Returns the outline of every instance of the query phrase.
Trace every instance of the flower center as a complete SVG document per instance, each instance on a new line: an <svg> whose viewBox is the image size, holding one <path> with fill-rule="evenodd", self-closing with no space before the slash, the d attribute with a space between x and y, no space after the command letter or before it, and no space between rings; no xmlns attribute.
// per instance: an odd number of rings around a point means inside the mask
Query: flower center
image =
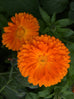
<svg viewBox="0 0 74 99"><path fill-rule="evenodd" d="M38 60L39 60L39 64L43 66L46 65L47 61L47 56L40 56Z"/></svg>
<svg viewBox="0 0 74 99"><path fill-rule="evenodd" d="M16 36L20 39L24 36L25 32L25 29L23 27L19 27L16 32Z"/></svg>

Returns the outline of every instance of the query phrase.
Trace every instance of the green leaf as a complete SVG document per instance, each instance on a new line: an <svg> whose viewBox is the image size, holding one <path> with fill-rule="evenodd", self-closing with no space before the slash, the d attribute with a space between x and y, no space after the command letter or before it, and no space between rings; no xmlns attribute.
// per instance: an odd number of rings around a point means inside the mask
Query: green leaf
<svg viewBox="0 0 74 99"><path fill-rule="evenodd" d="M43 8L48 14L59 13L63 11L64 11L64 10L67 6L69 0L40 0L40 2Z"/></svg>
<svg viewBox="0 0 74 99"><path fill-rule="evenodd" d="M61 86L55 86L54 89L55 94L59 93L57 94L59 94L61 89Z"/></svg>
<svg viewBox="0 0 74 99"><path fill-rule="evenodd" d="M50 95L45 98L48 99L49 99L53 97L54 96L54 92L53 94L50 94Z"/></svg>
<svg viewBox="0 0 74 99"><path fill-rule="evenodd" d="M18 90L21 88L29 87L30 85L27 80L28 79L21 76L21 75L17 73L18 74L14 75L16 77L13 77L13 81L8 85L12 88Z"/></svg>
<svg viewBox="0 0 74 99"><path fill-rule="evenodd" d="M68 47L70 51L71 61L71 66L73 64L74 66L74 43L68 43L67 46Z"/></svg>
<svg viewBox="0 0 74 99"><path fill-rule="evenodd" d="M40 13L43 19L46 23L49 23L50 21L50 16L40 7L39 6Z"/></svg>
<svg viewBox="0 0 74 99"><path fill-rule="evenodd" d="M72 75L70 75L69 82L69 84L70 86L74 85L74 74Z"/></svg>
<svg viewBox="0 0 74 99"><path fill-rule="evenodd" d="M26 99L39 99L37 94L31 92L27 94L25 98Z"/></svg>
<svg viewBox="0 0 74 99"><path fill-rule="evenodd" d="M67 19L61 19L57 21L56 20L56 25L59 25L61 27L65 27L72 24L74 22L72 21L71 20L66 18Z"/></svg>
<svg viewBox="0 0 74 99"><path fill-rule="evenodd" d="M74 21L74 2L71 2L70 6L69 17L70 19Z"/></svg>
<svg viewBox="0 0 74 99"><path fill-rule="evenodd" d="M70 51L74 51L74 43L68 43L67 46L68 47Z"/></svg>
<svg viewBox="0 0 74 99"><path fill-rule="evenodd" d="M65 85L65 87L64 85L61 89L62 94L64 92L65 94L65 92L68 88L69 86L67 82Z"/></svg>
<svg viewBox="0 0 74 99"><path fill-rule="evenodd" d="M52 16L51 21L51 23L55 23L56 19L56 14L55 12Z"/></svg>
<svg viewBox="0 0 74 99"><path fill-rule="evenodd" d="M48 34L50 30L49 26L48 28L47 26L43 31L42 33L44 34Z"/></svg>
<svg viewBox="0 0 74 99"><path fill-rule="evenodd" d="M69 70L70 75L74 75L74 51L71 51L71 55L70 53L71 57L71 64Z"/></svg>
<svg viewBox="0 0 74 99"><path fill-rule="evenodd" d="M71 94L72 95L73 94L72 91L65 91L64 94L66 96Z"/></svg>
<svg viewBox="0 0 74 99"><path fill-rule="evenodd" d="M69 71L70 75L74 75L74 63L70 65Z"/></svg>
<svg viewBox="0 0 74 99"><path fill-rule="evenodd" d="M10 91L15 93L17 97L21 97L20 98L24 96L25 96L26 92L20 92L8 86L5 87L10 90Z"/></svg>
<svg viewBox="0 0 74 99"><path fill-rule="evenodd" d="M5 88L3 92L4 96L5 94L6 99L18 99L18 96L17 98L16 93L7 88Z"/></svg>
<svg viewBox="0 0 74 99"><path fill-rule="evenodd" d="M39 93L37 94L41 97L45 97L49 95L50 93L51 92L47 89L46 89L42 91L37 92Z"/></svg>
<svg viewBox="0 0 74 99"><path fill-rule="evenodd" d="M68 47L70 51L71 61L69 71L70 76L74 75L74 43L70 43L66 46Z"/></svg>
<svg viewBox="0 0 74 99"><path fill-rule="evenodd" d="M25 99L32 99L32 98L28 93L25 97Z"/></svg>
<svg viewBox="0 0 74 99"><path fill-rule="evenodd" d="M68 28L58 28L55 30L59 33L61 33L59 34L63 37L68 37L72 35L73 33L74 35L74 31Z"/></svg>
<svg viewBox="0 0 74 99"><path fill-rule="evenodd" d="M32 98L33 99L39 99L37 94L30 92L30 94Z"/></svg>
<svg viewBox="0 0 74 99"><path fill-rule="evenodd" d="M57 32L56 31L56 27L55 24L52 24L50 27L50 31L53 33Z"/></svg>
<svg viewBox="0 0 74 99"><path fill-rule="evenodd" d="M35 16L39 16L39 9L38 8L39 4L38 0L0 0L0 7L4 9L7 13L9 15L14 15L15 13L22 12L26 12L34 14Z"/></svg>
<svg viewBox="0 0 74 99"><path fill-rule="evenodd" d="M66 99L66 97L62 96L63 99Z"/></svg>
<svg viewBox="0 0 74 99"><path fill-rule="evenodd" d="M38 30L42 33L45 27L45 25L44 21L43 21L39 19L38 21L39 21L40 30Z"/></svg>
<svg viewBox="0 0 74 99"><path fill-rule="evenodd" d="M69 95L65 96L66 99L74 99L74 94Z"/></svg>

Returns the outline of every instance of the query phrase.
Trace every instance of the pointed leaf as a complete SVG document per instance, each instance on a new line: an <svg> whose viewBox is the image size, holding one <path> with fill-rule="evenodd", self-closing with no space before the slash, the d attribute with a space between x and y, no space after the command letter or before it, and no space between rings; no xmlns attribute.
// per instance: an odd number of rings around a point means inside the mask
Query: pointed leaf
<svg viewBox="0 0 74 99"><path fill-rule="evenodd" d="M74 35L74 31L70 30L72 29L66 28L57 28L56 32L57 30L58 34L59 32L61 36L64 37L68 37L72 35L73 33Z"/></svg>
<svg viewBox="0 0 74 99"><path fill-rule="evenodd" d="M39 21L40 30L38 30L42 33L45 27L45 22L39 19L38 21Z"/></svg>
<svg viewBox="0 0 74 99"><path fill-rule="evenodd" d="M38 95L41 97L45 97L49 95L50 94L49 90L45 90L38 92Z"/></svg>
<svg viewBox="0 0 74 99"><path fill-rule="evenodd" d="M39 99L37 94L30 92L30 94L32 98L33 99Z"/></svg>
<svg viewBox="0 0 74 99"><path fill-rule="evenodd" d="M45 98L48 99L49 99L53 97L54 96L54 92L53 94L50 94L50 95Z"/></svg>
<svg viewBox="0 0 74 99"><path fill-rule="evenodd" d="M44 34L48 34L50 30L49 26L48 28L47 26L43 31L42 33Z"/></svg>
<svg viewBox="0 0 74 99"><path fill-rule="evenodd" d="M61 89L61 92L64 93L65 93L65 92L69 87L68 81Z"/></svg>
<svg viewBox="0 0 74 99"><path fill-rule="evenodd" d="M46 23L49 23L50 21L50 16L40 7L39 6L40 13L43 19Z"/></svg>
<svg viewBox="0 0 74 99"><path fill-rule="evenodd" d="M51 21L51 23L54 23L56 20L56 14L55 12L52 16Z"/></svg>
<svg viewBox="0 0 74 99"><path fill-rule="evenodd" d="M74 22L72 21L71 20L66 18L67 19L61 19L57 21L56 20L56 25L59 25L61 27L65 27L72 24Z"/></svg>

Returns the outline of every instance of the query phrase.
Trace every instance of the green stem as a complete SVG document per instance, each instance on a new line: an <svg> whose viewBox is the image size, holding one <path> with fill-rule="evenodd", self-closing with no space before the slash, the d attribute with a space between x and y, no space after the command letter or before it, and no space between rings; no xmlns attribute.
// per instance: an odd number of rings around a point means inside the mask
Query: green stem
<svg viewBox="0 0 74 99"><path fill-rule="evenodd" d="M5 72L7 73L0 73L0 77L2 75L7 75L11 73L9 72ZM14 75L16 72L13 72Z"/></svg>
<svg viewBox="0 0 74 99"><path fill-rule="evenodd" d="M13 70L14 65L12 65L9 76L9 80L13 79L12 78Z"/></svg>
<svg viewBox="0 0 74 99"><path fill-rule="evenodd" d="M0 90L0 94L5 88L7 84L8 85L11 81L12 80L9 80L6 85L3 86Z"/></svg>
<svg viewBox="0 0 74 99"><path fill-rule="evenodd" d="M12 65L9 76L9 79L6 85L3 86L0 90L0 94L5 88L7 84L8 85L12 80L13 69L14 65Z"/></svg>
<svg viewBox="0 0 74 99"><path fill-rule="evenodd" d="M5 87L16 93L17 93L19 92L14 89L7 86Z"/></svg>

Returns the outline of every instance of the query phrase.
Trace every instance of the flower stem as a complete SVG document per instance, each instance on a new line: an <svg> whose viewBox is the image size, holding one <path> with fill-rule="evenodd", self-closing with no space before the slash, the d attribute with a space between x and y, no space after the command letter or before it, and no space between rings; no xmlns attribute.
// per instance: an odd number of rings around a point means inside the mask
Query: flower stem
<svg viewBox="0 0 74 99"><path fill-rule="evenodd" d="M5 88L7 84L8 85L12 80L13 69L14 65L11 65L11 69L9 75L9 79L6 85L3 86L0 90L0 94Z"/></svg>
<svg viewBox="0 0 74 99"><path fill-rule="evenodd" d="M12 65L9 76L9 80L13 79L12 78L13 70L14 65Z"/></svg>
<svg viewBox="0 0 74 99"><path fill-rule="evenodd" d="M10 74L10 72L6 72L4 73L0 73L0 77L2 75L6 75ZM14 75L16 72L13 72Z"/></svg>
<svg viewBox="0 0 74 99"><path fill-rule="evenodd" d="M6 85L3 86L0 90L0 94L5 88L7 84L8 85L12 80L9 80Z"/></svg>

